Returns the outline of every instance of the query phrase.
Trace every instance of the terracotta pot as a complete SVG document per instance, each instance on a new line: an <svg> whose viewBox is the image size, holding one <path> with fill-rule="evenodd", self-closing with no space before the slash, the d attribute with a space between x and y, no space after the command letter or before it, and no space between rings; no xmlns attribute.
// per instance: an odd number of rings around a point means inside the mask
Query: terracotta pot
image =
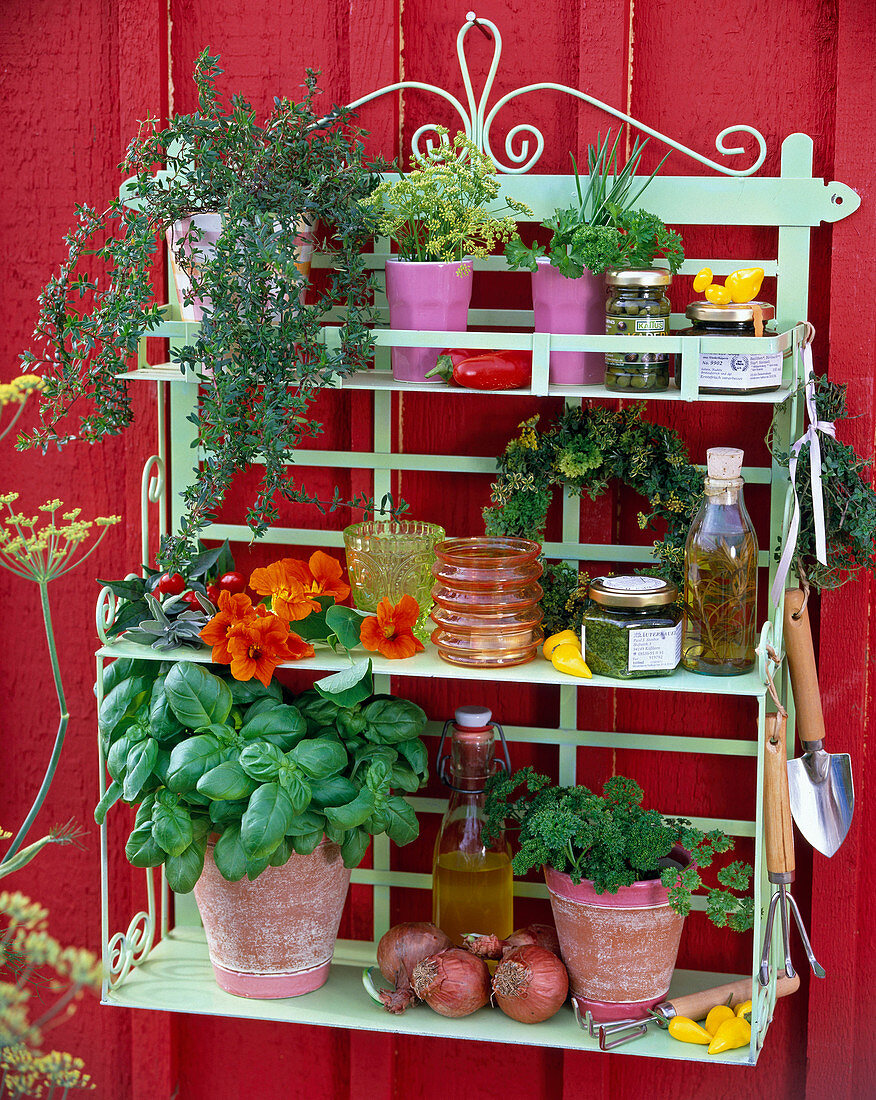
<svg viewBox="0 0 876 1100"><path fill-rule="evenodd" d="M268 999L297 996L319 988L327 979L338 929L350 879L350 870L344 866L339 846L325 838L309 856L294 853L283 867L269 867L254 880L226 881L218 871L213 858L213 843L209 843L203 872L194 890L203 923L216 981L222 989L237 996Z"/></svg>
<svg viewBox="0 0 876 1100"><path fill-rule="evenodd" d="M544 871L563 959L569 972L571 992L583 1013L589 1010L596 1022L646 1018L648 1009L665 999L674 970L684 919L669 907L668 891L658 879L638 882L629 887L621 887L616 894L597 894L590 879L575 886L568 875L545 866ZM690 864L690 855L679 848L672 856Z"/></svg>
<svg viewBox="0 0 876 1100"><path fill-rule="evenodd" d="M605 294L604 277L585 270L580 278L575 279L564 276L545 258L537 260L537 270L532 276L534 331L558 334L605 334ZM554 384L567 385L590 385L603 383L605 374L605 353L552 351L550 355L549 381Z"/></svg>

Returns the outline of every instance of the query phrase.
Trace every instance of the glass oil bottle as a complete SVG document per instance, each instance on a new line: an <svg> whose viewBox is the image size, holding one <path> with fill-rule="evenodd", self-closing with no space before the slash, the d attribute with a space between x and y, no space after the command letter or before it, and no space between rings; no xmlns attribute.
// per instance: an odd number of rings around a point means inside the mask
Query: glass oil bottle
<svg viewBox="0 0 876 1100"><path fill-rule="evenodd" d="M513 931L513 876L510 850L503 833L486 844L482 839L486 779L494 772L495 729L502 729L491 722L491 712L484 707L464 706L456 709L454 721L446 723L439 752L438 773L452 791L436 841L433 859L433 922L445 932L455 945L461 945L467 933L494 934L504 939ZM447 774L448 755L441 754L448 728L452 727L449 778ZM504 765L511 767L506 746Z"/></svg>
<svg viewBox="0 0 876 1100"><path fill-rule="evenodd" d="M705 480L705 498L692 524L685 546L684 631L681 663L687 670L708 675L727 676L745 673L754 667L756 635L757 563L758 551L756 535L743 499L742 450L734 448L712 448L707 453L708 475Z"/></svg>

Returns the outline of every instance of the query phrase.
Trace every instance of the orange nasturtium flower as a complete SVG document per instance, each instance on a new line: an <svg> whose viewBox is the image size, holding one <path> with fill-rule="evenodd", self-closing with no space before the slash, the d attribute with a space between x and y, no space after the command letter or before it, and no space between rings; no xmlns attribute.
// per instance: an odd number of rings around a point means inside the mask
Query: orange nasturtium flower
<svg viewBox="0 0 876 1100"><path fill-rule="evenodd" d="M405 593L394 607L388 598L383 598L377 606L376 616L364 619L360 631L360 638L363 646L367 651L376 652L389 659L397 659L408 658L424 650L424 645L413 635L413 627L416 622L420 609L417 601Z"/></svg>
<svg viewBox="0 0 876 1100"><path fill-rule="evenodd" d="M343 601L350 594L350 588L343 580L343 571L338 561L321 551L315 551L307 562L292 558L284 558L264 568L254 570L250 578L250 586L257 594L271 596L273 614L288 621L297 621L305 618L312 612L320 612L321 606L315 596L332 596L337 603Z"/></svg>
<svg viewBox="0 0 876 1100"><path fill-rule="evenodd" d="M267 687L277 666L284 661L300 659L314 655L313 646L305 642L296 634L289 632L288 624L273 614L268 614L239 623L228 636L227 647L230 654L230 669L233 677L238 680L250 680L255 676Z"/></svg>
<svg viewBox="0 0 876 1100"><path fill-rule="evenodd" d="M212 646L212 662L228 664L231 660L231 655L228 649L228 641L233 632L242 624L258 617L259 612L253 607L250 597L243 593L231 593L224 589L219 592L218 602L219 612L213 616L200 633L200 637L208 644Z"/></svg>

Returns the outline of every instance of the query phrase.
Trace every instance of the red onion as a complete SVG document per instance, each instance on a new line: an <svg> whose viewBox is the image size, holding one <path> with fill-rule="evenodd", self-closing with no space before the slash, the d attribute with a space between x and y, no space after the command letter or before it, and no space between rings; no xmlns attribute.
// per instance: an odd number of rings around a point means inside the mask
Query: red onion
<svg viewBox="0 0 876 1100"><path fill-rule="evenodd" d="M378 965L383 976L394 985L394 990L379 990L377 994L389 1013L402 1014L414 999L411 983L411 977L417 964L422 960L450 946L451 940L434 924L423 922L409 922L396 925L383 935L378 945L377 954Z"/></svg>
<svg viewBox="0 0 876 1100"><path fill-rule="evenodd" d="M413 973L412 984L416 996L427 1003L433 1010L446 1017L455 1018L467 1016L490 1002L490 977L486 963L469 952L459 948L452 947L437 953L418 963Z"/></svg>
<svg viewBox="0 0 876 1100"><path fill-rule="evenodd" d="M508 952L516 948L529 945L534 945L545 948L554 953L557 957L561 957L559 942L555 928L550 925L535 923L516 931L504 941L494 935L480 936L473 934L466 937L465 947L478 957L490 959L501 959Z"/></svg>
<svg viewBox="0 0 876 1100"><path fill-rule="evenodd" d="M557 956L545 948L528 944L505 954L497 969L492 982L493 994L501 1010L514 1019L524 1023L536 1023L544 1021L555 1015L566 1000L569 983L566 968Z"/></svg>

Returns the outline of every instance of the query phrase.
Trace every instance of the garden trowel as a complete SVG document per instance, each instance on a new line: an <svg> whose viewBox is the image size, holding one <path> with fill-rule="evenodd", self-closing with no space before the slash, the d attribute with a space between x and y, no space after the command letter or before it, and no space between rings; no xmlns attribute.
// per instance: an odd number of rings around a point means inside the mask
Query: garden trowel
<svg viewBox="0 0 876 1100"><path fill-rule="evenodd" d="M823 747L825 731L810 627L803 590L792 589L785 592L784 623L784 639L796 711L796 719L803 755L788 762L789 793L792 816L801 834L815 848L829 857L835 853L845 838L851 823L854 805L854 793L850 756L846 754L828 754Z"/></svg>

